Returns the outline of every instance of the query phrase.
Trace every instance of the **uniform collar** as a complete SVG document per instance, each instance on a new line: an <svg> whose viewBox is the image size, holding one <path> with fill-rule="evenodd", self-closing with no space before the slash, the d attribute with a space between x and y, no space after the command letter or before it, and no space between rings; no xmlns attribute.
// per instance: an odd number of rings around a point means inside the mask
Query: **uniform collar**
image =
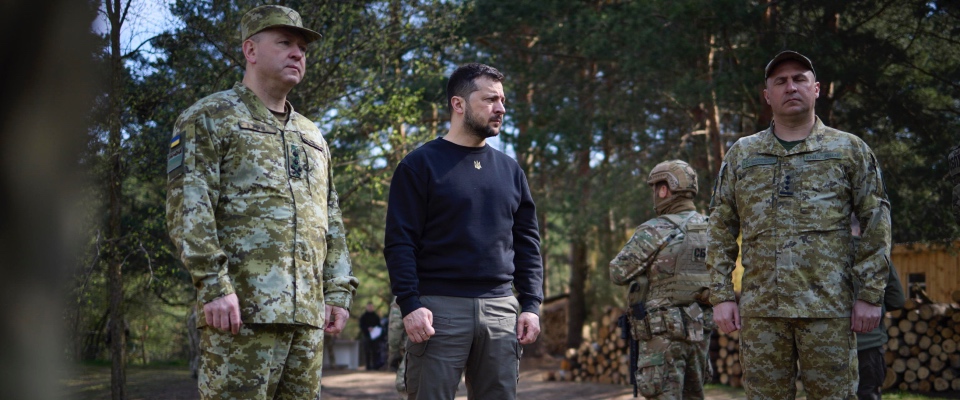
<svg viewBox="0 0 960 400"><path fill-rule="evenodd" d="M262 102L256 95L256 94L241 82L236 82L233 89L238 95L241 100L246 106L254 119L280 129L284 129L285 127ZM290 112L291 117L289 118L287 124L293 120L294 109L289 101L285 101L285 106Z"/></svg>
<svg viewBox="0 0 960 400"><path fill-rule="evenodd" d="M815 123L810 134L788 152L778 141L774 133L775 122L772 122L769 128L760 133L762 146L759 153L777 156L786 156L796 154L814 152L819 151L822 147L823 140L826 126L822 123L819 117L815 117Z"/></svg>

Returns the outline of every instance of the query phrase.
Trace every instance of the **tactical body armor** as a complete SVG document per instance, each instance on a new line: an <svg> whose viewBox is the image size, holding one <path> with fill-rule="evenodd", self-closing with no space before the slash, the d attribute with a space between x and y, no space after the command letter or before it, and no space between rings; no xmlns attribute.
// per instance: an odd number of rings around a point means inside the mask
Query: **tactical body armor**
<svg viewBox="0 0 960 400"><path fill-rule="evenodd" d="M665 229L661 231L665 233L660 249L643 277L648 287L645 294L644 304L645 316L632 311L630 318L631 330L635 340L648 340L654 335L664 334L673 339L686 340L695 342L703 340L703 329L712 329L712 317L706 318L697 300L702 298L702 291L708 286L710 279L704 260L706 248L706 219L698 213L692 211L684 214L675 214L663 216L655 220L658 227L673 227L672 231ZM630 294L632 305L638 300L639 290ZM706 307L708 315L712 313L712 308ZM638 281L636 285L643 285L643 281Z"/></svg>

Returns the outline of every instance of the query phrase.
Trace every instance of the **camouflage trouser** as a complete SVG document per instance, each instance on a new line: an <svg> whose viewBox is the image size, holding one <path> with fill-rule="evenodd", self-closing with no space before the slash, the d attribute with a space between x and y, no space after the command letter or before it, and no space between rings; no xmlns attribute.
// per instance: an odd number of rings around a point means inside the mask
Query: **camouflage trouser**
<svg viewBox="0 0 960 400"><path fill-rule="evenodd" d="M323 330L303 325L269 324L247 324L242 327L238 336L206 326L201 333L201 366L199 376L199 388L202 399L320 399L320 389L323 354Z"/></svg>
<svg viewBox="0 0 960 400"><path fill-rule="evenodd" d="M850 328L850 318L815 319L811 318L767 318L743 317L740 337L744 387L748 399L782 400L795 398L798 361L799 359L800 376L808 399L854 399L858 382L858 366L855 334Z"/></svg>
<svg viewBox="0 0 960 400"><path fill-rule="evenodd" d="M669 339L661 335L638 343L639 348L636 378L639 391L646 399L666 400L671 399L704 399L703 385L710 376L711 367L708 354L710 332L704 332L704 340L697 342Z"/></svg>

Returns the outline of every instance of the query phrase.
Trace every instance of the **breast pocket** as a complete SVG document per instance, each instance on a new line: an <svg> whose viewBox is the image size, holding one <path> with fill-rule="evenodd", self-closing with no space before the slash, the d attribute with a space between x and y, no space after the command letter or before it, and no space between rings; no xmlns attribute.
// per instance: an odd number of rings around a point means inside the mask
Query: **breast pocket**
<svg viewBox="0 0 960 400"><path fill-rule="evenodd" d="M228 213L247 215L251 208L266 209L285 204L287 200L281 188L286 187L287 172L284 163L284 153L282 141L276 128L256 122L241 121L228 128L234 130L226 153L222 154L220 176L221 174L221 185L229 189L221 192L220 206Z"/></svg>
<svg viewBox="0 0 960 400"><path fill-rule="evenodd" d="M776 157L756 157L744 161L737 172L736 194L737 198L737 205L740 216L743 237L745 241L749 241L772 228L772 219L770 213L774 212L772 205L776 188L776 171L778 161Z"/></svg>
<svg viewBox="0 0 960 400"><path fill-rule="evenodd" d="M815 159L808 159L804 165L799 168L800 188L800 205L798 222L800 231L829 231L849 228L850 200L851 187L846 175L844 166L840 159L830 158L821 160Z"/></svg>

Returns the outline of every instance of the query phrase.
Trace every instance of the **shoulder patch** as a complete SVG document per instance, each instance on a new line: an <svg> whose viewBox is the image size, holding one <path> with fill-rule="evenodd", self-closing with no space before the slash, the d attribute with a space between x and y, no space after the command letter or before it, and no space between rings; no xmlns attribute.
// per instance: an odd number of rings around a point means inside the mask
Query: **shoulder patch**
<svg viewBox="0 0 960 400"><path fill-rule="evenodd" d="M181 143L181 135L178 134L171 139L170 146L171 149L176 147L177 146Z"/></svg>
<svg viewBox="0 0 960 400"><path fill-rule="evenodd" d="M167 174L170 175L175 172L177 172L172 175L177 175L182 170L183 162L183 146L178 146L170 151L168 155L167 166Z"/></svg>
<svg viewBox="0 0 960 400"><path fill-rule="evenodd" d="M760 156L758 157L753 157L745 159L741 163L741 168L747 168L759 165L771 165L776 164L778 160L777 157Z"/></svg>
<svg viewBox="0 0 960 400"><path fill-rule="evenodd" d="M816 153L806 154L802 157L804 161L821 161L829 159L842 159L842 153L838 152L818 152Z"/></svg>

